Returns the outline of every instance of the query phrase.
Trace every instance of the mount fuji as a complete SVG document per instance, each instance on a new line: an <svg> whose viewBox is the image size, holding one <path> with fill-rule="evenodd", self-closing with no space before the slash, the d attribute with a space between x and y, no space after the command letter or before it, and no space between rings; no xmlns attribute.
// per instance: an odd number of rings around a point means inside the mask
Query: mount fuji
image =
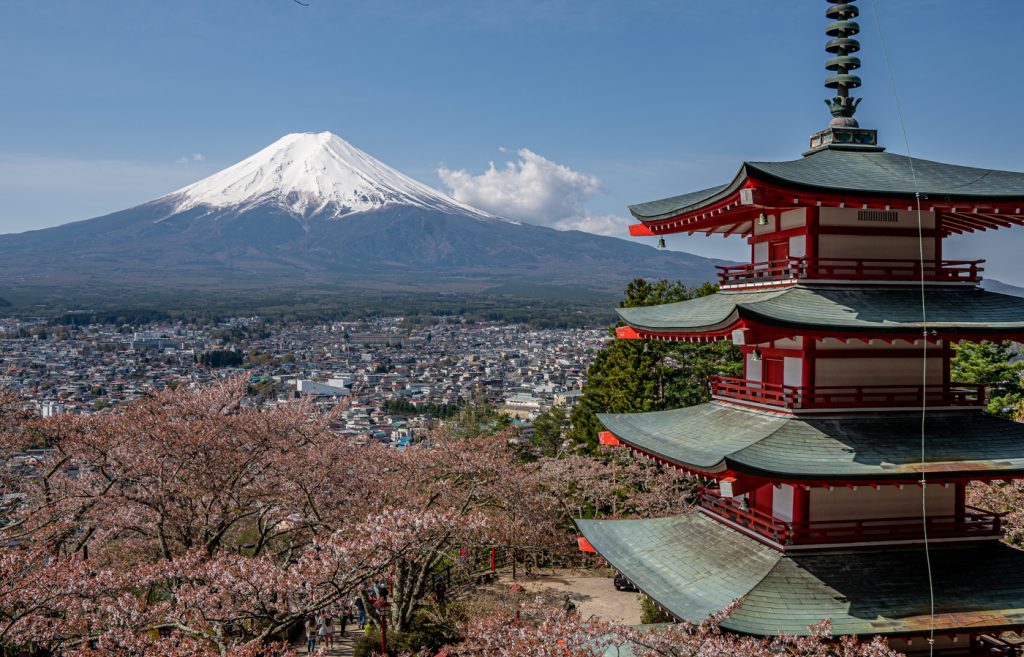
<svg viewBox="0 0 1024 657"><path fill-rule="evenodd" d="M660 251L642 244L574 231L562 231L504 219L464 204L393 169L330 132L289 134L231 167L153 201L101 217L25 233L0 235L0 289L75 288L100 287L110 295L128 289L230 291L242 288L261 290L311 289L320 286L350 289L417 291L481 292L519 285L617 291L636 276L679 279L692 283L713 279L716 261L680 252Z"/></svg>

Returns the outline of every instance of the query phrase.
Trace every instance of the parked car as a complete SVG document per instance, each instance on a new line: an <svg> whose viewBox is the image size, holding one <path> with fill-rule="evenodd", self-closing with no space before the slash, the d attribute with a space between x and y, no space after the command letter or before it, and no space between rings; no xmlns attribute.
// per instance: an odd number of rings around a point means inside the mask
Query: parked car
<svg viewBox="0 0 1024 657"><path fill-rule="evenodd" d="M613 581L615 588L620 591L631 591L635 592L639 589L621 573L616 571Z"/></svg>

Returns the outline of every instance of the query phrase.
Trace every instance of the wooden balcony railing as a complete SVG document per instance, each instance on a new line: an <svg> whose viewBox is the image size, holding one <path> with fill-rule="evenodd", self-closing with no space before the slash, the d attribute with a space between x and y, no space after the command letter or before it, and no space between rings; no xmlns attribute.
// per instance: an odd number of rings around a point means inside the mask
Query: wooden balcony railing
<svg viewBox="0 0 1024 657"><path fill-rule="evenodd" d="M780 545L855 543L878 541L910 541L923 539L925 525L930 538L957 538L1000 537L1003 532L1002 519L1004 515L968 506L962 514L928 516L924 524L920 516L826 521L787 522L747 507L736 499L722 497L714 491L706 489L699 494L700 506L715 515L754 532Z"/></svg>
<svg viewBox="0 0 1024 657"><path fill-rule="evenodd" d="M792 410L823 409L914 407L924 404L931 406L981 407L986 404L986 384L962 383L953 383L948 386L937 385L812 386L790 386L752 381L734 377L713 376L708 379L712 396L716 398L766 405Z"/></svg>
<svg viewBox="0 0 1024 657"><path fill-rule="evenodd" d="M749 285L771 284L786 281L817 280L886 281L919 281L922 277L922 265L919 260L905 259L844 259L806 258L800 257L776 262L718 266L720 283L723 287ZM938 262L926 260L923 265L924 280L935 282L979 282L981 278L983 260L967 261L943 260Z"/></svg>

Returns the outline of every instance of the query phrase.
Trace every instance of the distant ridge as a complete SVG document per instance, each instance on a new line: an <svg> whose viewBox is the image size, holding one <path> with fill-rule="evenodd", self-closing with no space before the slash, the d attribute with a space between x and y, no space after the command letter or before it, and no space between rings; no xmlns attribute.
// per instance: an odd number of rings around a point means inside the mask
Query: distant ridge
<svg viewBox="0 0 1024 657"><path fill-rule="evenodd" d="M989 291L1013 296L1024 297L1024 288L1001 282L995 279L989 279L985 278L981 284L982 288Z"/></svg>
<svg viewBox="0 0 1024 657"><path fill-rule="evenodd" d="M330 132L289 134L237 164L151 202L97 218L19 234L0 235L0 294L8 290L102 290L104 294L127 294L127 290L193 290L230 295L240 288L271 291L326 288L402 291L477 292L513 289L517 286L620 292L633 277L680 279L693 284L714 279L717 261L681 252L660 251L646 245L574 231L564 232L500 218L459 202L395 170Z"/></svg>

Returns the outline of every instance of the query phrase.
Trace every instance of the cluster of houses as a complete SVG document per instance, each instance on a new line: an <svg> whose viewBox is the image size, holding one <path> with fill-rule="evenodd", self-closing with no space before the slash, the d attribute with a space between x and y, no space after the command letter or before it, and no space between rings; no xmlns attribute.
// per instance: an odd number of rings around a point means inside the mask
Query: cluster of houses
<svg viewBox="0 0 1024 657"><path fill-rule="evenodd" d="M13 390L26 404L45 416L63 413L101 413L168 387L196 387L224 377L246 377L253 404L273 405L305 397L315 407L326 409L344 406L335 427L339 432L401 445L411 441L466 404L487 400L527 428L534 417L555 405L570 406L577 400L592 358L609 338L603 329L537 330L522 326L463 321L457 318L437 318L416 324L398 316L363 321L310 325L269 323L258 318L239 318L207 326L167 322L130 326L100 325L54 326L43 319L0 319L0 389ZM231 358L211 358L224 353Z"/></svg>

